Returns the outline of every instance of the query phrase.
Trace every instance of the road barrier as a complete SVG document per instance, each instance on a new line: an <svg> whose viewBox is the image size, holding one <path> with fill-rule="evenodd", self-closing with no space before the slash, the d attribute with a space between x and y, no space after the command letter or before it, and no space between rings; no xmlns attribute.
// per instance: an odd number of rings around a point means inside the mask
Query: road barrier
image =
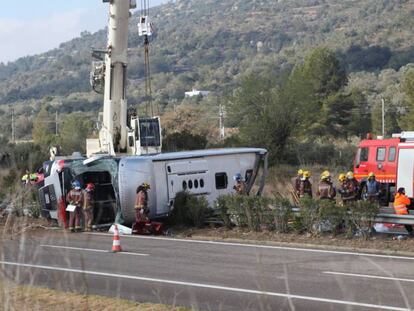
<svg viewBox="0 0 414 311"><path fill-rule="evenodd" d="M414 215L412 212L408 215L401 215L393 214L394 210L391 208L382 208L380 213L373 219L374 222L381 223L388 223L406 225L414 225ZM300 213L300 208L292 208L292 212L296 214Z"/></svg>

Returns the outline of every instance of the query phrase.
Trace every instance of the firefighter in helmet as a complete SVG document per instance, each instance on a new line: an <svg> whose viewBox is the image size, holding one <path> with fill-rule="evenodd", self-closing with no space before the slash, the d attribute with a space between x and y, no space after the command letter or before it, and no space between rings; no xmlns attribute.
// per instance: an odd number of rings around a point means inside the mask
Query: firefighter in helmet
<svg viewBox="0 0 414 311"><path fill-rule="evenodd" d="M85 227L85 231L92 231L93 214L94 200L94 195L95 185L92 183L88 183L86 186L85 190L83 192L83 208Z"/></svg>
<svg viewBox="0 0 414 311"><path fill-rule="evenodd" d="M318 189L317 194L320 199L334 200L336 195L336 190L331 181L331 176L329 171L324 171L321 175L320 182L318 186Z"/></svg>
<svg viewBox="0 0 414 311"><path fill-rule="evenodd" d="M370 172L368 176L368 179L366 183L366 196L367 200L374 203L375 202L379 202L379 198L381 189L381 185L380 184L376 179L375 174L372 172Z"/></svg>
<svg viewBox="0 0 414 311"><path fill-rule="evenodd" d="M292 178L292 184L294 191L297 195L298 197L300 196L300 192L301 180L303 176L304 171L301 169L299 169L296 176Z"/></svg>
<svg viewBox="0 0 414 311"><path fill-rule="evenodd" d="M74 180L73 182L72 180L72 188L67 195L66 200L70 205L74 206L74 210L69 212L70 217L69 222L69 228L71 232L80 231L81 231L80 221L81 219L81 209L83 202L83 195L80 182L78 180Z"/></svg>
<svg viewBox="0 0 414 311"><path fill-rule="evenodd" d="M338 176L338 192L340 193L342 201L343 202L345 203L347 194L347 181L346 174L342 173Z"/></svg>
<svg viewBox="0 0 414 311"><path fill-rule="evenodd" d="M233 188L235 190L237 195L246 195L246 185L244 180L241 174L239 173L237 173L234 177L235 182L236 182Z"/></svg>
<svg viewBox="0 0 414 311"><path fill-rule="evenodd" d="M348 171L346 175L348 191L349 195L348 197L348 201L355 201L359 199L360 188L360 184L359 183L354 176L354 174L352 171Z"/></svg>
<svg viewBox="0 0 414 311"><path fill-rule="evenodd" d="M311 198L312 198L313 194L312 193L312 185L310 181L311 173L308 171L304 171L300 182L299 195L301 198L307 196Z"/></svg>
<svg viewBox="0 0 414 311"><path fill-rule="evenodd" d="M132 234L140 234L144 233L145 224L149 223L149 219L148 214L149 216L148 201L148 191L150 190L150 186L146 181L139 186L136 191L135 210L135 222L132 229Z"/></svg>

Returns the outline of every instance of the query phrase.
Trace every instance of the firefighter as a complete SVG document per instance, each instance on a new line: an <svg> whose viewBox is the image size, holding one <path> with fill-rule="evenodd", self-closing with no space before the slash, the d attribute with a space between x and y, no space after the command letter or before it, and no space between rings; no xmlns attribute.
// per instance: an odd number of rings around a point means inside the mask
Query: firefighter
<svg viewBox="0 0 414 311"><path fill-rule="evenodd" d="M83 208L85 227L85 231L92 231L93 214L94 200L94 195L95 185L92 183L88 183L86 186L85 190L83 192Z"/></svg>
<svg viewBox="0 0 414 311"><path fill-rule="evenodd" d="M324 171L321 175L321 180L318 186L317 196L322 200L334 200L336 195L336 190L331 181L331 176L329 171Z"/></svg>
<svg viewBox="0 0 414 311"><path fill-rule="evenodd" d="M394 203L394 209L396 214L399 215L407 215L408 213L408 207L411 203L411 201L405 194L405 188L399 188L396 195L395 194ZM410 236L414 235L413 232L413 226L411 225L404 225Z"/></svg>
<svg viewBox="0 0 414 311"><path fill-rule="evenodd" d="M374 203L375 202L379 202L380 188L380 183L377 181L376 180L375 174L372 172L370 172L368 176L368 179L366 185L366 190L367 200Z"/></svg>
<svg viewBox="0 0 414 311"><path fill-rule="evenodd" d="M348 171L350 172L347 172L346 177L347 182L348 194L347 200L348 202L352 201L356 201L359 197L360 189L360 185L359 183L354 176L354 174L352 171Z"/></svg>
<svg viewBox="0 0 414 311"><path fill-rule="evenodd" d="M74 205L75 209L72 211L70 211L69 228L71 232L80 231L81 231L80 223L81 215L81 209L83 201L83 195L80 182L76 180L75 179L72 183L72 188L67 195L66 200L70 205Z"/></svg>
<svg viewBox="0 0 414 311"><path fill-rule="evenodd" d="M24 174L21 179L22 185L27 185L30 181L30 174L28 170L26 170L25 172L25 176Z"/></svg>
<svg viewBox="0 0 414 311"><path fill-rule="evenodd" d="M301 169L300 168L297 172L297 173L296 177L292 178L292 185L294 190L298 197L300 196L300 192L301 180L303 176L304 171Z"/></svg>
<svg viewBox="0 0 414 311"><path fill-rule="evenodd" d="M245 182L240 173L238 173L234 176L234 181L235 179L236 183L233 188L236 192L237 195L246 195L246 186Z"/></svg>
<svg viewBox="0 0 414 311"><path fill-rule="evenodd" d="M346 199L345 199L347 195L347 181L346 174L342 173L341 173L338 178L339 185L338 186L338 192L340 193L342 201L343 202L345 203Z"/></svg>
<svg viewBox="0 0 414 311"><path fill-rule="evenodd" d="M135 210L136 214L135 218L135 222L132 229L132 234L143 234L145 226L150 222L148 216L149 212L148 205L148 190L150 190L150 185L145 182L139 186L136 191Z"/></svg>
<svg viewBox="0 0 414 311"><path fill-rule="evenodd" d="M310 181L311 173L308 171L304 171L303 173L303 177L301 178L299 192L299 197L302 197L300 198L307 196L311 198L313 197L312 190L312 185Z"/></svg>

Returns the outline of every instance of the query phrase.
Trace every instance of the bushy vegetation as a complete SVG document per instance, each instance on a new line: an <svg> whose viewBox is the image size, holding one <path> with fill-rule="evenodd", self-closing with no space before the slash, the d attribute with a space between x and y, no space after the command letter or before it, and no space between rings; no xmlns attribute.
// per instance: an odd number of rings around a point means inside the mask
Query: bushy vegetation
<svg viewBox="0 0 414 311"><path fill-rule="evenodd" d="M334 236L341 232L351 237L355 234L366 238L371 234L372 220L379 212L379 205L364 201L354 202L345 206L339 205L332 201L320 200L316 200L309 198L305 198L301 200L298 210L286 199L278 197L272 199L260 197L238 196L222 196L217 199L215 207L219 210L224 224L229 228L234 225L246 228L252 231L270 230L280 233L297 232L302 234L307 233L313 235L317 235L323 232L331 232Z"/></svg>
<svg viewBox="0 0 414 311"><path fill-rule="evenodd" d="M197 196L191 195L187 192L181 192L176 194L173 209L170 215L170 221L172 225L181 225L186 226L201 227L204 225L204 221L208 211L208 202L204 196Z"/></svg>

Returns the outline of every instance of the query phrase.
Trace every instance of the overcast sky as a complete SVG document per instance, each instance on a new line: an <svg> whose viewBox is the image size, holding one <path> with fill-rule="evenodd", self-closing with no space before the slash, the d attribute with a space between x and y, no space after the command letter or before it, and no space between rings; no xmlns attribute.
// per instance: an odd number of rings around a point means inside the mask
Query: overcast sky
<svg viewBox="0 0 414 311"><path fill-rule="evenodd" d="M105 27L107 22L108 8L108 3L103 3L102 0L1 0L0 13L0 40L1 44L0 55L0 62L6 62L15 60L20 57L44 52L59 46L59 44L75 37L79 36L82 31L87 30L93 32ZM150 0L150 4L153 6L168 2L168 0Z"/></svg>

